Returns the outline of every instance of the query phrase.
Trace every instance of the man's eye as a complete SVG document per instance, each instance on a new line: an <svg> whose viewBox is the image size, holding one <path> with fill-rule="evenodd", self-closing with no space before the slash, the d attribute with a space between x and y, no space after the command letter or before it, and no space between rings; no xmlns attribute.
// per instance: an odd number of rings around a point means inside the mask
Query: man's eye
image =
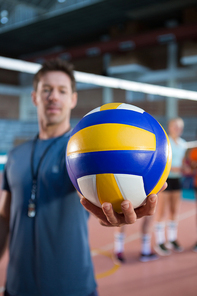
<svg viewBox="0 0 197 296"><path fill-rule="evenodd" d="M45 93L49 93L50 91L50 89L43 89L44 94Z"/></svg>

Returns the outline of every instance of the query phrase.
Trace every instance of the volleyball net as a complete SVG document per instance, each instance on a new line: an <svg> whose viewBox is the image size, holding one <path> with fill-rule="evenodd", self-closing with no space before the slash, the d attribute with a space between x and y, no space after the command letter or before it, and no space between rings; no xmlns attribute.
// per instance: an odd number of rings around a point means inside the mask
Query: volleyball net
<svg viewBox="0 0 197 296"><path fill-rule="evenodd" d="M171 97L180 99L193 100L197 101L197 92L193 91L176 88L161 86L150 84L121 79L99 75L87 73L76 71L74 71L75 78L77 82L86 83L95 85L105 87L120 89L136 92L140 92L148 94L158 95L166 97ZM32 74L35 74L40 68L42 64L35 63L19 60L12 59L10 58L0 57L0 68Z"/></svg>

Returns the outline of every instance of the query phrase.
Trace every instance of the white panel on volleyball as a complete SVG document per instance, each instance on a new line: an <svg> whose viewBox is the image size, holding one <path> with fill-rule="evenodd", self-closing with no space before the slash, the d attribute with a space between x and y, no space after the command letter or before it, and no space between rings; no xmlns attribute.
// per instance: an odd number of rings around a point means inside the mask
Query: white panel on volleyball
<svg viewBox="0 0 197 296"><path fill-rule="evenodd" d="M86 114L85 113L84 117L88 115L93 113L98 112L100 111L100 107L98 107L92 110Z"/></svg>
<svg viewBox="0 0 197 296"><path fill-rule="evenodd" d="M141 113L144 113L144 110L136 106L128 104L123 103L116 108L118 109L122 109L129 110Z"/></svg>
<svg viewBox="0 0 197 296"><path fill-rule="evenodd" d="M121 192L124 199L126 200L130 200L134 208L138 207L143 203L146 198L146 194L144 188L143 178L141 176L122 174L114 174L114 176Z"/></svg>
<svg viewBox="0 0 197 296"><path fill-rule="evenodd" d="M83 196L87 198L88 200L94 204L99 207L101 207L100 201L99 201L97 193L96 184L96 175L89 175L77 179L78 185L80 189L83 194Z"/></svg>

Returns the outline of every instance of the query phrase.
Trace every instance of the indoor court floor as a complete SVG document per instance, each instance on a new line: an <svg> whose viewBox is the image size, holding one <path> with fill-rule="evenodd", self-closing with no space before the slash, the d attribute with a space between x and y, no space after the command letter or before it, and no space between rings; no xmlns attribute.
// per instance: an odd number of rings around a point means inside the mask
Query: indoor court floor
<svg viewBox="0 0 197 296"><path fill-rule="evenodd" d="M181 202L179 218L179 240L184 249L183 253L177 253L173 252L169 257L160 257L155 261L143 263L139 261L140 247L140 231L142 219L140 219L133 225L126 225L126 237L125 252L126 262L120 265L113 257L113 243L114 229L101 226L98 222L95 217L91 216L89 222L89 237L96 277L97 279L99 296L173 296L197 296L197 254L191 250L197 238L196 223L196 207L194 199L183 199ZM0 263L0 291L2 291L5 280L5 270L8 257L7 252ZM154 244L154 235L152 244ZM0 296L4 295L0 292Z"/></svg>

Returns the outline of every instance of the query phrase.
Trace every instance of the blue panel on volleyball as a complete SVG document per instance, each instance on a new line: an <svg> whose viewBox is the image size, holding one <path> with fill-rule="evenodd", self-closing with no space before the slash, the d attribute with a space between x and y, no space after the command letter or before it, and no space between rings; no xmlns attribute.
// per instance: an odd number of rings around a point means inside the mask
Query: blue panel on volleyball
<svg viewBox="0 0 197 296"><path fill-rule="evenodd" d="M147 171L147 173L143 175L145 189L147 193L151 192L155 185L159 180L165 168L166 164L167 156L168 153L167 146L168 148L167 139L163 129L153 117L148 114L148 113L144 112L144 114L143 114L148 120L152 127L153 133L155 134L156 138L156 149L154 153L154 158L152 159L152 163Z"/></svg>
<svg viewBox="0 0 197 296"><path fill-rule="evenodd" d="M97 174L111 173L118 174L126 174L145 175L154 155L154 151L139 151L127 150L125 151L106 151L86 153L82 153L72 157L68 157L67 160L72 169L73 174L75 175L77 179L84 176L88 175Z"/></svg>
<svg viewBox="0 0 197 296"><path fill-rule="evenodd" d="M82 118L80 122L76 125L71 134L71 136L78 132L80 130L85 128L89 126L101 124L111 123L122 124L138 127L148 131L152 132L152 127L143 115L144 113L143 114L128 110L120 109L114 109L110 110L105 110L100 112L96 112L88 115Z"/></svg>

